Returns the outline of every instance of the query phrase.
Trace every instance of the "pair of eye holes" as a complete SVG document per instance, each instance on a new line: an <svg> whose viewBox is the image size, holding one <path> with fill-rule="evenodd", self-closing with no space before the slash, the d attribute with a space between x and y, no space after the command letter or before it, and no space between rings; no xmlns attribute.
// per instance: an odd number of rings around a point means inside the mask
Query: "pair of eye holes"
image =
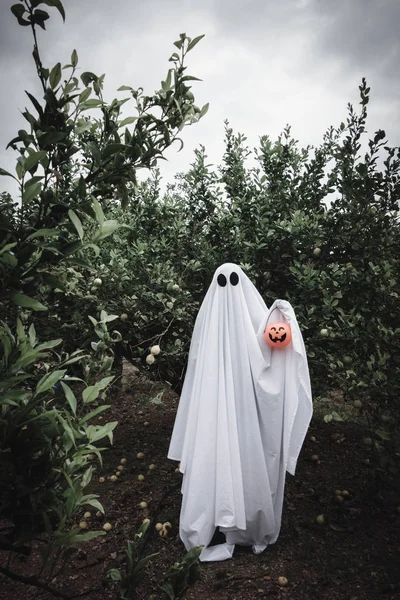
<svg viewBox="0 0 400 600"><path fill-rule="evenodd" d="M239 282L239 277L237 273L236 272L232 272L229 278L230 282L233 286L236 286ZM225 275L221 273L222 274L219 274L217 278L217 282L221 287L225 287L227 284L227 279Z"/></svg>

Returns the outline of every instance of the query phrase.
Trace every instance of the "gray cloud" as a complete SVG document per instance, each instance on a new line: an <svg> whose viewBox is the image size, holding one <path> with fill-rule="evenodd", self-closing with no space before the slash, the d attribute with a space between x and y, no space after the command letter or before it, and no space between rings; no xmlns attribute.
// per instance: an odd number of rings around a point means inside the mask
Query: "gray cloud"
<svg viewBox="0 0 400 600"><path fill-rule="evenodd" d="M325 129L345 119L347 101L358 103L358 84L365 75L372 89L369 131L385 128L392 144L400 143L399 100L399 43L396 27L400 21L400 3L396 0L280 0L205 0L199 2L192 0L106 0L64 0L67 17L65 25L53 8L46 32L38 32L43 62L50 67L58 61L68 63L72 48L78 49L81 70L91 70L98 74L106 73L105 96L111 100L120 84L144 87L149 92L157 89L169 66L167 60L173 49L172 43L183 30L193 37L203 32L207 36L188 57L188 72L204 79L193 87L199 105L210 101L210 110L204 121L182 132L186 147L178 155L174 147L167 152L168 163L160 163L166 180L171 180L175 172L187 169L193 158L192 150L201 143L206 146L211 162L220 162L223 150L223 120L228 117L232 126L248 136L250 146L257 144L258 136L264 134L277 135L287 123L291 123L293 135L304 145L319 142ZM16 156L3 148L25 122L17 110L29 105L23 89L40 94L31 56L32 42L29 28L20 28L8 8L12 1L0 0L0 108L3 123L0 133L0 165L13 171ZM2 177L0 189L8 183Z"/></svg>

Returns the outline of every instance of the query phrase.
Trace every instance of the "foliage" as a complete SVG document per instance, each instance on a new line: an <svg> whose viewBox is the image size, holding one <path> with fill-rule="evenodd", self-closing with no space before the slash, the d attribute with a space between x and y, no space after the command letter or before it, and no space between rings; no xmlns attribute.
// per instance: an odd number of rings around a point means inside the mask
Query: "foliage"
<svg viewBox="0 0 400 600"><path fill-rule="evenodd" d="M166 575L166 580L160 587L165 593L168 600L175 600L181 597L184 593L189 585L195 582L198 578L198 561L203 547L194 547L183 557L182 561L174 564L169 570Z"/></svg>
<svg viewBox="0 0 400 600"><path fill-rule="evenodd" d="M91 459L95 454L101 464L101 450L96 443L108 437L112 442L112 433L116 426L116 422L99 426L90 424L93 416L107 409L108 405L97 405L98 394L112 382L113 376L101 379L93 385L84 385L79 401L71 387L79 378L67 377L67 367L83 359L80 349L69 356L52 358L49 354L62 343L61 338L39 344L33 324L27 332L18 318L16 338L4 321L1 325L0 338L3 348L3 357L0 364L1 423L0 438L1 459L0 466L0 476L2 481L1 500L1 516L8 525L2 532L2 547L12 549L36 537L44 530L48 536L43 549L43 569L54 552L77 542L86 541L104 532L83 533L79 530L70 529L71 519L78 508L85 505L90 505L104 512L96 495L85 493L85 489L90 483L94 469Z"/></svg>
<svg viewBox="0 0 400 600"><path fill-rule="evenodd" d="M144 558L140 558L140 551L144 535L145 535L149 525L149 522L144 522L135 536L134 542L128 541L127 543L125 572L123 572L119 569L110 569L107 573L107 577L112 580L119 582L119 600L134 600L139 597L137 594L137 588L146 576L146 564L157 554L148 555Z"/></svg>
<svg viewBox="0 0 400 600"><path fill-rule="evenodd" d="M84 71L78 79L78 53L74 50L69 64L46 68L42 62L37 41L36 27L45 28L50 14L42 8L54 7L65 20L65 12L61 0L25 0L10 8L20 25L31 29L34 42L33 57L43 94L39 99L26 92L33 107L22 113L28 125L7 145L18 153L15 174L0 169L0 175L12 178L17 184L18 200L7 193L0 194L0 340L2 347L0 366L0 475L2 482L0 494L0 515L5 525L0 541L0 548L29 553L31 541L37 538L42 545L42 563L38 574L29 579L30 584L49 590L46 582L53 574L60 557L73 543L86 541L105 532L84 532L70 527L74 514L84 504L103 510L96 496L85 492L95 468L93 456L101 463L101 444L107 437L111 443L116 422L95 426L92 419L109 407L102 402L115 375L111 373L115 357L115 347L123 338L118 330L109 331L109 324L118 318L95 306L85 314L79 290L82 280L92 273L91 260L99 255L102 242L124 228L124 224L106 215L111 200L125 208L129 202L128 187L136 188L136 169L152 167L174 141L182 142L178 136L184 127L198 121L207 111L207 105L200 109L195 105L189 82L197 79L186 74L185 58L203 36L192 39L183 34L175 43L176 51L169 59L172 64L160 89L152 95L145 95L142 88L123 86L118 91L128 92L125 97L107 102L103 96L104 76ZM82 314L85 320L85 349L81 346L77 327ZM134 102L135 117L122 115L129 100ZM18 579L18 575L0 566L2 573ZM65 300L70 319L59 310Z"/></svg>
<svg viewBox="0 0 400 600"><path fill-rule="evenodd" d="M137 589L143 581L146 575L146 566L157 554L148 555L142 558L145 536L148 531L150 521L146 520L141 526L133 541L128 541L127 545L126 556L125 569L110 569L107 573L107 578L119 582L119 600L134 600L142 596ZM198 560L203 547L195 547L185 554L181 562L176 563L170 568L165 577L165 581L158 587L164 592L163 597L169 600L177 600L186 590L188 586L196 581L198 577ZM156 597L152 594L149 598L149 600Z"/></svg>
<svg viewBox="0 0 400 600"><path fill-rule="evenodd" d="M223 163L218 171L208 165L205 148L199 147L189 173L179 174L164 196L160 191L160 179L157 171L135 191L135 200L123 216L128 228L117 232L110 244L107 239L93 265L103 282L92 301L94 306L105 307L124 318L121 325L124 353L133 360L144 359L148 345L159 343L163 352L148 371L180 388L194 320L215 268L224 261L240 262L269 305L276 297L287 298L294 307L305 338L315 397L340 389L346 402L362 399L362 414L374 434L374 443L384 470L394 470L393 436L398 429L400 410L397 394L400 350L400 306L399 302L400 246L399 228L400 150L387 145L384 131L379 130L370 140L365 140L369 89L364 80L360 86L360 112L349 105L347 122L327 131L320 146L300 148L287 127L275 143L263 135L256 153L258 166L249 170L245 159L250 153L243 135L236 135L227 123ZM121 209L115 203L108 208L110 218L121 219ZM88 282L81 289L82 295L87 294Z"/></svg>

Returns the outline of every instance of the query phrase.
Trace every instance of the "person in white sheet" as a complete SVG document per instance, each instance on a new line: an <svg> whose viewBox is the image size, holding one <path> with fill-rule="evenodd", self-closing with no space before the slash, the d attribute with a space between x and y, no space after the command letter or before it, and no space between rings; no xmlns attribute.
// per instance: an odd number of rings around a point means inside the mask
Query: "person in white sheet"
<svg viewBox="0 0 400 600"><path fill-rule="evenodd" d="M180 522L180 536L187 550L195 546L204 546L199 559L203 561L225 560L232 557L235 545L251 545L255 553L260 553L277 539L280 529L286 470L294 476L297 461L312 415L311 387L304 344L293 309L287 301L277 300L269 310L255 287L239 266L228 262L217 269L197 316L192 337L186 374L167 457L180 462L180 470L183 474ZM288 322L292 332L292 343L283 350L274 350L265 342L264 333L267 323ZM217 527L225 534L226 543L209 546Z"/></svg>

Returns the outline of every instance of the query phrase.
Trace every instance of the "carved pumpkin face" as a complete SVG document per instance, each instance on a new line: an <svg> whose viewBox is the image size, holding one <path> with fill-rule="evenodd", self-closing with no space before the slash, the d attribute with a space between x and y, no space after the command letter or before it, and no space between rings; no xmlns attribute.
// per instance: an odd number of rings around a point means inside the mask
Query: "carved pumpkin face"
<svg viewBox="0 0 400 600"><path fill-rule="evenodd" d="M271 348L275 348L282 349L288 346L292 339L291 329L289 324L284 322L279 322L268 325L264 333L264 337L266 342Z"/></svg>

